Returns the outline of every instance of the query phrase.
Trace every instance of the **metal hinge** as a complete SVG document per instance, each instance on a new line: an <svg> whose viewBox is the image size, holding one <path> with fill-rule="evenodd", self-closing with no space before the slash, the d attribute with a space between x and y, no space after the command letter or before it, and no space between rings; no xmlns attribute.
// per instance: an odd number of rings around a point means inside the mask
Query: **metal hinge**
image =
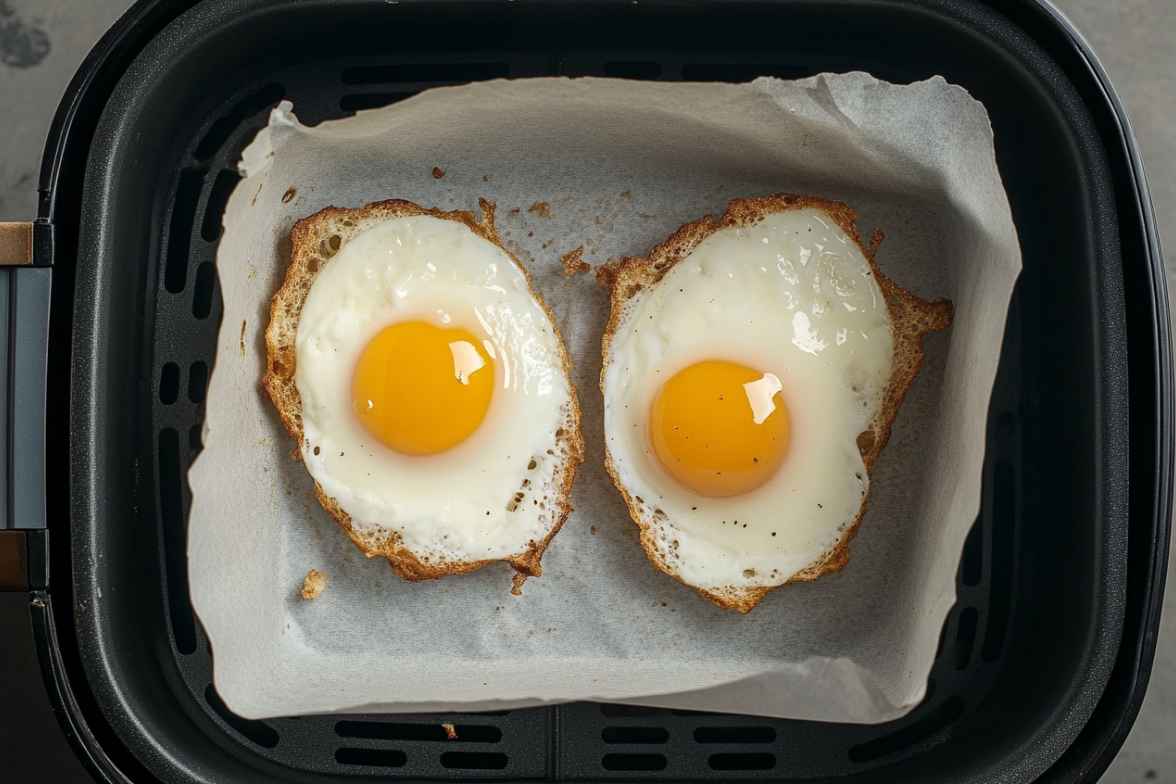
<svg viewBox="0 0 1176 784"><path fill-rule="evenodd" d="M0 267L23 266L50 266L52 257L53 243L52 225L46 220L7 222L0 221Z"/></svg>
<svg viewBox="0 0 1176 784"><path fill-rule="evenodd" d="M46 486L45 475L47 360L52 273L53 229L48 219L22 222L0 222L0 592L44 590L48 583L48 537L46 527Z"/></svg>

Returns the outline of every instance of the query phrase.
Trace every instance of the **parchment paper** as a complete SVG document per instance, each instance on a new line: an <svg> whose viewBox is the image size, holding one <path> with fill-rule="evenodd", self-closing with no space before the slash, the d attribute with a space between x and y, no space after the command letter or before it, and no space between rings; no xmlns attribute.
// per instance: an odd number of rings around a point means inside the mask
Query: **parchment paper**
<svg viewBox="0 0 1176 784"><path fill-rule="evenodd" d="M599 79L498 81L432 90L393 106L308 129L284 102L242 157L243 181L229 199L217 262L224 314L207 403L204 450L190 470L189 574L192 600L213 645L215 686L231 710L250 718L319 712L473 709L590 699L845 722L881 722L902 715L921 700L944 617L954 601L954 579L964 538L978 511L986 416L1010 294L1020 268L1020 250L995 162L991 127L982 104L940 78L900 87L854 72L790 82L764 78L748 84L668 84ZM928 339L928 356L873 476L869 509L844 572L776 591L747 617L716 608L648 565L622 502L601 469L600 341L607 302L590 275L563 277L559 256L583 244L588 262L644 252L684 222L722 210L728 198L783 191L841 198L858 210L863 236L876 226L887 232L878 263L900 284L926 297L948 296L957 305L953 329ZM544 574L513 598L506 565L420 585L401 582L381 559L365 560L312 498L312 483L260 388L269 300L284 273L291 224L327 205L356 206L395 196L442 208L476 210L478 196L496 201L504 240L532 271L573 354L588 449L573 492L575 511L543 559ZM297 590L310 567L329 575L323 596L303 602Z"/></svg>

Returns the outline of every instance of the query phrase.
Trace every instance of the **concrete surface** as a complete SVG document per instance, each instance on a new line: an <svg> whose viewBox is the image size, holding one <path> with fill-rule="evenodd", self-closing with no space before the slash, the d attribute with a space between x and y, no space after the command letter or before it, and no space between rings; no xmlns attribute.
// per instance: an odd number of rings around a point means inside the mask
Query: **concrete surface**
<svg viewBox="0 0 1176 784"><path fill-rule="evenodd" d="M83 56L114 19L131 4L129 0L0 0L0 218L22 218L32 216L39 158L52 111ZM1103 61L1128 109L1143 152L1164 244L1169 249L1168 276L1170 289L1176 281L1176 5L1169 0L1061 0L1057 3L1087 37ZM1115 784L1141 781L1176 782L1176 577L1172 567L1159 650L1145 705L1126 746L1103 780ZM7 769L19 749L0 745L0 769Z"/></svg>

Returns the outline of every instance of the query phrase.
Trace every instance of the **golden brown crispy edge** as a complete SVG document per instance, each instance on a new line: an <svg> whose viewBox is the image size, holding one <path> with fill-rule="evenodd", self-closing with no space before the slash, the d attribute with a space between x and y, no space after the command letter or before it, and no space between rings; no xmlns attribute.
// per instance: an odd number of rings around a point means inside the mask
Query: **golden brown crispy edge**
<svg viewBox="0 0 1176 784"><path fill-rule="evenodd" d="M610 290L611 310L602 341L602 366L600 384L602 394L612 338L618 326L625 304L643 288L657 283L675 264L689 255L698 244L715 232L725 228L752 225L770 214L813 207L829 215L859 246L879 284L891 317L894 336L894 365L880 410L870 428L859 436L858 443L868 474L890 437L892 424L905 396L921 368L924 357L922 342L928 332L946 329L952 321L953 307L948 300L925 301L894 283L876 265L875 254L884 235L876 231L868 244L863 244L856 227L856 214L847 204L818 197L778 193L770 196L733 199L720 217L707 216L682 226L643 257L626 257L597 268L597 279ZM606 441L605 467L640 531L641 546L654 566L719 606L742 613L750 612L770 591L789 583L814 580L822 575L840 570L848 563L848 547L867 508L868 495L855 518L828 553L781 584L775 586L704 588L687 584L659 554L651 525L641 519L640 506L620 481Z"/></svg>
<svg viewBox="0 0 1176 784"><path fill-rule="evenodd" d="M269 322L266 332L267 363L262 383L290 436L300 445L303 440L300 397L295 381L296 358L295 341L300 314L318 270L332 259L342 246L377 220L425 215L461 223L479 236L499 247L523 274L531 294L544 310L556 335L560 359L565 376L570 378L571 363L553 314L534 287L530 273L503 244L494 225L495 204L482 198L479 202L483 217L480 222L467 211L444 211L422 207L409 201L393 199L351 209L328 207L295 223L291 232L291 258L283 282L272 297ZM575 387L570 385L569 415L567 424L557 432L557 440L567 456L557 481L558 507L554 525L542 540L530 542L525 550L502 559L425 563L402 544L401 537L393 531L382 537L364 536L353 530L350 517L315 481L315 495L325 510L333 517L360 550L368 557L384 556L398 575L408 581L432 580L443 576L471 572L498 560L505 560L522 576L540 576L542 554L571 512L570 495L577 465L583 461L584 448L580 425L580 409Z"/></svg>

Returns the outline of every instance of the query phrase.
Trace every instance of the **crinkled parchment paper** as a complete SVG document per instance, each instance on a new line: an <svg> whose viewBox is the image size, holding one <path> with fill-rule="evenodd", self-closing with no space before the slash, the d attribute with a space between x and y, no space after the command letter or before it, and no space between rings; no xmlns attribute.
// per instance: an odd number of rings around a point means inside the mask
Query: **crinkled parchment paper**
<svg viewBox="0 0 1176 784"><path fill-rule="evenodd" d="M228 202L217 263L224 315L207 402L205 448L190 470L189 573L193 603L213 644L215 685L229 707L246 718L320 712L498 708L543 702L592 699L847 722L879 722L899 716L921 701L944 617L954 600L954 578L965 536L978 511L986 416L1010 294L1020 268L1020 254L984 108L962 89L938 79L899 87L856 72L790 82L764 78L748 84L671 84L599 79L495 81L429 91L387 108L310 128L299 124L289 103L281 105L242 157L243 180ZM644 252L687 220L722 211L728 198L784 191L843 199L857 210L863 235L878 226L888 234L878 258L886 274L925 297L948 296L957 305L953 329L929 338L927 363L911 392L872 480L870 506L844 572L776 591L748 617L718 609L648 565L623 504L602 470L601 408L597 384L607 297L588 275L564 277L559 256L582 244L588 262ZM544 573L513 598L506 565L424 584L402 583L382 561L364 559L314 501L309 478L260 387L269 299L284 274L292 222L329 205L356 206L394 196L445 209L476 210L479 196L496 201L504 241L529 266L570 347L589 451L574 488L575 511L543 560ZM330 586L313 602L297 596L309 568L328 573Z"/></svg>

